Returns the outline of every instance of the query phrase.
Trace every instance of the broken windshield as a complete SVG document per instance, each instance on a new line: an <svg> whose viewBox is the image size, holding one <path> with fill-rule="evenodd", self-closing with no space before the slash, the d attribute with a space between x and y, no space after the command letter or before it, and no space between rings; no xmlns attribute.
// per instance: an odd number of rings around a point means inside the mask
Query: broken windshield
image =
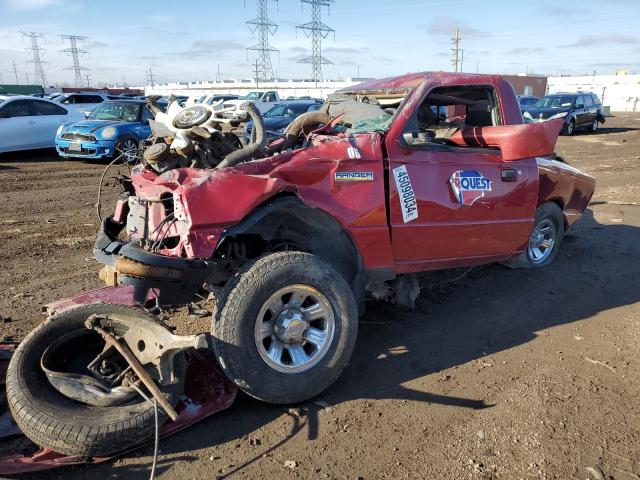
<svg viewBox="0 0 640 480"><path fill-rule="evenodd" d="M328 99L329 107L329 115L333 118L343 115L340 121L334 128L335 131L344 132L349 134L373 132L375 131L384 132L390 127L395 114L396 109L403 97L397 98L385 108L375 97L368 97L360 98L360 96L342 94L338 93L330 96Z"/></svg>

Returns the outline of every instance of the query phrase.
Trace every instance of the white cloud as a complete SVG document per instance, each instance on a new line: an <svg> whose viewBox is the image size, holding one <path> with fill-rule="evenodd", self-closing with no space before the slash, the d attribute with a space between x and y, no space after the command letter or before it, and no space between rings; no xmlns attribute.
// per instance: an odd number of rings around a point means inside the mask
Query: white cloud
<svg viewBox="0 0 640 480"><path fill-rule="evenodd" d="M55 5L61 4L63 0L4 0L3 2L8 8L16 10L22 10L40 8L45 7L49 7Z"/></svg>

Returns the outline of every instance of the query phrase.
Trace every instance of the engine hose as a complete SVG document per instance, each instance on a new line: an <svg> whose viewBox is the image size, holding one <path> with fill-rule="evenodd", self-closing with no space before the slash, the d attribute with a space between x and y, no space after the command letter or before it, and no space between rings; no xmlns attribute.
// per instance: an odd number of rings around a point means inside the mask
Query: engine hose
<svg viewBox="0 0 640 480"><path fill-rule="evenodd" d="M258 153L262 151L265 145L266 141L263 118L259 111L256 107L254 103L249 103L247 107L247 112L253 121L253 130L255 133L255 141L246 146L227 155L216 167L217 170L235 165L249 159Z"/></svg>
<svg viewBox="0 0 640 480"><path fill-rule="evenodd" d="M294 146L298 143L301 134L308 133L319 125L328 123L332 120L327 112L320 110L302 114L293 121L287 129L285 140L281 150L285 150Z"/></svg>

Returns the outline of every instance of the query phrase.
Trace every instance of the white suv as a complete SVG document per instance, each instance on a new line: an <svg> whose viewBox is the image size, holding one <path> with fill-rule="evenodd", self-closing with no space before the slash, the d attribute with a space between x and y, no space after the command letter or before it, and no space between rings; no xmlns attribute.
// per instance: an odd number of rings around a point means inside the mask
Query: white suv
<svg viewBox="0 0 640 480"><path fill-rule="evenodd" d="M93 92L80 92L76 93L67 94L63 97L55 100L73 110L78 110L87 115L93 111L97 105L107 100L118 98L103 93Z"/></svg>

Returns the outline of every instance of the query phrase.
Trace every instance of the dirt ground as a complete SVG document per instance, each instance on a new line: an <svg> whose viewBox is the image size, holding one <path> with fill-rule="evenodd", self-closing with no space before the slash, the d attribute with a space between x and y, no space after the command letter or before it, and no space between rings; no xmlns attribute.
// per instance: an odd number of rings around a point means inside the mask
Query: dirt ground
<svg viewBox="0 0 640 480"><path fill-rule="evenodd" d="M598 133L561 137L557 150L569 163L597 177L597 190L585 215L566 239L554 264L539 271L514 271L495 264L473 269L466 277L449 283L460 271L439 272L425 276L417 311L399 311L387 305L371 303L361 320L359 338L352 361L338 382L314 401L293 407L268 406L242 395L230 409L161 442L158 479L250 478L255 479L290 478L558 479L623 480L640 479L640 329L640 115L617 114ZM40 305L100 285L91 249L98 222L94 210L96 187L103 164L61 160L47 152L0 156L0 338L20 340L43 318ZM62 479L103 478L148 479L152 448L104 464L72 467L26 478ZM209 319L188 317L179 322L180 331L207 331ZM108 187L105 209L112 208L113 190Z"/></svg>

